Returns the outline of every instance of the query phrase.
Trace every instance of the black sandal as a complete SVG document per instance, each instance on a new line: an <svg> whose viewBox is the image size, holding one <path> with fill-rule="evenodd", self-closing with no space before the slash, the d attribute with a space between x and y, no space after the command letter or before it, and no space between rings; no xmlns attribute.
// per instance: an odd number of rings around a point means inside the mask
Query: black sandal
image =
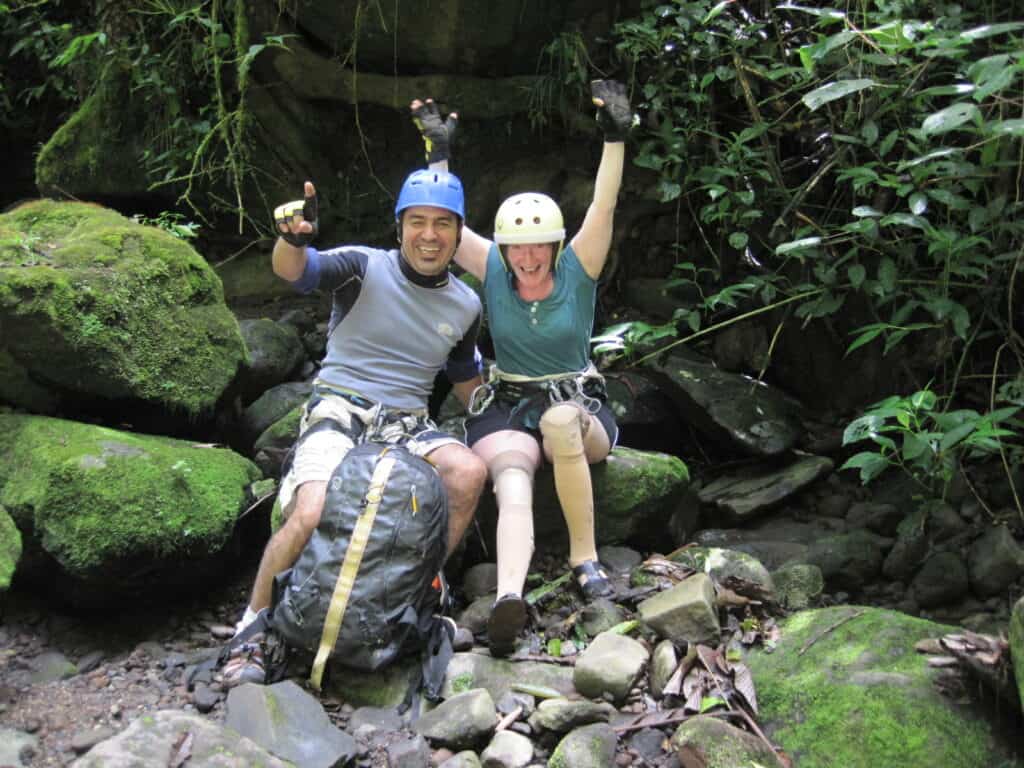
<svg viewBox="0 0 1024 768"><path fill-rule="evenodd" d="M510 655L515 649L516 640L526 625L527 617L527 607L525 601L518 595L511 592L500 597L492 607L487 629L488 639L491 655L498 657Z"/></svg>
<svg viewBox="0 0 1024 768"><path fill-rule="evenodd" d="M572 568L572 572L585 599L589 601L597 598L610 596L614 591L607 573L597 560L588 560Z"/></svg>

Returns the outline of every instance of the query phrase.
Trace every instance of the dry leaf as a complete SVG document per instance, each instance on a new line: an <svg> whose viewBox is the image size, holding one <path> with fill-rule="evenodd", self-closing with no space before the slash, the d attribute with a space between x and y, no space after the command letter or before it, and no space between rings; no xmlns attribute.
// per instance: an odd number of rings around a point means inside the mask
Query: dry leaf
<svg viewBox="0 0 1024 768"><path fill-rule="evenodd" d="M180 768L184 763L190 759L194 742L194 734L189 731L182 733L172 746L171 753L168 760L167 768Z"/></svg>
<svg viewBox="0 0 1024 768"><path fill-rule="evenodd" d="M741 663L735 663L733 667L734 676L733 681L735 690L740 694L747 703L754 715L758 715L758 707L754 683L752 675L746 665Z"/></svg>

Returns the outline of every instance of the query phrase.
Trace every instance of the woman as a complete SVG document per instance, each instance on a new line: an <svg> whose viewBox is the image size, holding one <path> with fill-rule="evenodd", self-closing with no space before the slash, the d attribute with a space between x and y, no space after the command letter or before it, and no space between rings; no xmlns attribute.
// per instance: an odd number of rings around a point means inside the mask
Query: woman
<svg viewBox="0 0 1024 768"><path fill-rule="evenodd" d="M594 528L594 506L589 464L605 460L619 433L613 415L605 403L604 382L588 358L598 279L609 253L614 212L623 170L624 140L634 121L623 84L612 81L593 81L592 94L605 139L593 197L581 227L566 245L562 213L552 198L536 192L511 196L497 210L493 242L465 227L454 261L482 282L489 327L495 348L496 366L490 381L476 392L466 424L468 445L487 463L498 505L497 549L498 593L487 627L492 654L507 656L526 623L527 611L522 592L533 551L532 489L534 475L544 456L552 463L556 488L570 537L569 561L578 584L587 600L611 593L608 577L597 558ZM412 102L413 118L425 139L431 169L447 170L448 148L455 126L455 114L443 122L434 103Z"/></svg>

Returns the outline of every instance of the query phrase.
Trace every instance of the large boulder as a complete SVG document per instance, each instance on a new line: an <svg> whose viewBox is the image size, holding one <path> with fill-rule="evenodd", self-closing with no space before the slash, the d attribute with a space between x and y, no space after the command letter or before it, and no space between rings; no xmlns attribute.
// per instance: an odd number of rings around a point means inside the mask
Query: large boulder
<svg viewBox="0 0 1024 768"><path fill-rule="evenodd" d="M229 450L162 437L140 435L48 417L0 414L0 504L7 509L26 540L22 566L41 565L50 584L61 574L102 596L108 593L132 593L158 586L172 587L197 580L229 541L238 515L249 502L248 485L261 477L255 465Z"/></svg>
<svg viewBox="0 0 1024 768"><path fill-rule="evenodd" d="M915 643L924 638L943 636L953 628L883 609L844 606L796 613L780 624L782 636L772 653L756 651L745 659L756 682L762 728L803 768L870 768L895 764L905 768L1019 766L1023 763L1013 760L1009 734L1002 736L981 707L944 696L934 684L939 670L929 666L926 656L915 653Z"/></svg>
<svg viewBox="0 0 1024 768"><path fill-rule="evenodd" d="M1024 597L1021 597L1012 609L1009 630L1009 639L1011 660L1017 685L1021 700L1021 708L1024 712Z"/></svg>
<svg viewBox="0 0 1024 768"><path fill-rule="evenodd" d="M136 223L111 210L90 204L37 200L0 215L0 399L24 408L48 412L133 405L194 419L210 414L247 357L237 322L224 304L220 280L199 254L185 242L160 229Z"/></svg>
<svg viewBox="0 0 1024 768"><path fill-rule="evenodd" d="M4 507L0 504L0 592L4 591L9 587L22 551L21 535L14 522Z"/></svg>

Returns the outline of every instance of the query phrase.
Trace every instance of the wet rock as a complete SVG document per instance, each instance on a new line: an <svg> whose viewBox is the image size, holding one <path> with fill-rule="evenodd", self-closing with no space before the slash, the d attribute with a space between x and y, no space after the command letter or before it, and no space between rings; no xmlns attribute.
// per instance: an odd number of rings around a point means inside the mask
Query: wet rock
<svg viewBox="0 0 1024 768"><path fill-rule="evenodd" d="M766 513L794 494L832 472L835 465L829 458L804 455L794 463L781 469L748 470L721 476L699 490L697 495L701 503L712 507L711 517L725 524L741 524Z"/></svg>
<svg viewBox="0 0 1024 768"><path fill-rule="evenodd" d="M793 563L782 567L772 573L773 580L776 590L776 597L780 605L790 610L801 610L810 606L813 600L820 596L824 588L824 579L820 568L814 565L803 563Z"/></svg>
<svg viewBox="0 0 1024 768"><path fill-rule="evenodd" d="M222 698L221 694L202 682L195 685L193 693L193 703L198 711L205 714L213 710Z"/></svg>
<svg viewBox="0 0 1024 768"><path fill-rule="evenodd" d="M700 715L681 724L672 735L671 745L684 765L692 764L698 761L707 768L733 768L744 765L777 765L774 750L754 735L720 719L705 715Z"/></svg>
<svg viewBox="0 0 1024 768"><path fill-rule="evenodd" d="M898 581L909 582L914 573L919 569L928 553L931 544L925 530L927 516L923 510L918 508L906 516L898 525L896 541L886 557L883 566L883 572L886 577Z"/></svg>
<svg viewBox="0 0 1024 768"><path fill-rule="evenodd" d="M629 749L642 759L651 763L663 755L666 738L663 732L654 728L646 728L633 733L628 741Z"/></svg>
<svg viewBox="0 0 1024 768"><path fill-rule="evenodd" d="M612 628L626 619L626 613L619 605L606 598L598 598L584 606L580 611L578 625L588 637L594 637Z"/></svg>
<svg viewBox="0 0 1024 768"><path fill-rule="evenodd" d="M1011 658L1015 660L1024 659L1024 597L1021 597L1014 606L1011 612L1009 627L1009 639ZM1024 663L1014 663L1014 673L1021 700L1021 710L1024 711Z"/></svg>
<svg viewBox="0 0 1024 768"><path fill-rule="evenodd" d="M681 645L689 643L699 643L717 645L720 630L713 583L710 577L703 573L697 573L671 588L641 602L637 607L640 618L661 636Z"/></svg>
<svg viewBox="0 0 1024 768"><path fill-rule="evenodd" d="M587 647L576 661L573 678L575 688L586 697L597 698L607 693L617 702L624 701L634 685L643 673L649 659L649 652L640 642L625 636L606 632L596 637ZM543 702L538 708L538 713L543 706Z"/></svg>
<svg viewBox="0 0 1024 768"><path fill-rule="evenodd" d="M507 715L518 709L520 710L520 719L527 719L536 709L536 698L529 694L512 691L508 691L499 698L496 702L497 711L503 716Z"/></svg>
<svg viewBox="0 0 1024 768"><path fill-rule="evenodd" d="M396 708L372 707L359 707L351 715L348 722L348 730L352 732L358 729L365 728L371 731L399 731L405 726L405 720Z"/></svg>
<svg viewBox="0 0 1024 768"><path fill-rule="evenodd" d="M608 396L608 404L615 415L620 432L620 443L642 450L675 453L679 452L682 437L687 431L677 410L671 401L649 377L637 371L623 371L605 374Z"/></svg>
<svg viewBox="0 0 1024 768"><path fill-rule="evenodd" d="M239 423L239 428L247 444L252 444L264 432L294 409L303 405L312 391L312 384L308 382L288 382L269 388L261 394L243 410Z"/></svg>
<svg viewBox="0 0 1024 768"><path fill-rule="evenodd" d="M72 763L72 768L110 768L114 766L165 766L177 747L181 744L182 734L192 734L186 765L190 768L223 768L227 766L262 766L266 768L286 768L287 764L229 727L220 726L197 714L174 710L164 710L139 716L129 727L114 737L95 746L85 755Z"/></svg>
<svg viewBox="0 0 1024 768"><path fill-rule="evenodd" d="M109 727L100 727L89 730L80 732L73 735L70 742L71 750L80 755L88 751L98 744L116 735L117 731Z"/></svg>
<svg viewBox="0 0 1024 768"><path fill-rule="evenodd" d="M463 578L463 589L468 600L473 601L480 597L487 595L494 595L497 587L497 565L493 563L480 563L468 569Z"/></svg>
<svg viewBox="0 0 1024 768"><path fill-rule="evenodd" d="M320 702L291 680L265 686L248 683L231 689L227 698L225 724L277 756L304 768L328 768L352 760L358 753L358 747L351 736L332 725Z"/></svg>
<svg viewBox="0 0 1024 768"><path fill-rule="evenodd" d="M46 651L30 661L32 671L29 676L29 680L34 684L41 684L68 679L77 675L79 671L76 665L67 659L64 655L57 651Z"/></svg>
<svg viewBox="0 0 1024 768"><path fill-rule="evenodd" d="M293 325L278 323L268 318L239 321L239 328L249 353L249 358L240 371L236 382L244 403L251 403L267 390L287 380L288 376L304 362L305 356L299 334Z"/></svg>
<svg viewBox="0 0 1024 768"><path fill-rule="evenodd" d="M884 553L890 541L866 531L854 531L849 533L826 537L810 546L806 556L807 562L819 567L827 584L841 589L858 590L876 578L882 570Z"/></svg>
<svg viewBox="0 0 1024 768"><path fill-rule="evenodd" d="M561 740L552 754L548 764L553 767L560 766L572 766L572 768L610 768L615 762L615 754L617 739L615 732L609 724L592 724L575 729Z"/></svg>
<svg viewBox="0 0 1024 768"><path fill-rule="evenodd" d="M490 743L482 753L480 757L483 768L525 768L530 762L533 756L534 749L531 740L525 736L507 730L496 733Z"/></svg>
<svg viewBox="0 0 1024 768"><path fill-rule="evenodd" d="M611 572L622 574L626 574L643 561L643 556L635 550L628 547L610 545L599 548L598 553L601 563Z"/></svg>
<svg viewBox="0 0 1024 768"><path fill-rule="evenodd" d="M817 507L818 514L826 517L845 518L851 506L852 500L847 496L843 494L828 494L819 500Z"/></svg>
<svg viewBox="0 0 1024 768"><path fill-rule="evenodd" d="M336 674L330 674L324 688L325 694L346 702L354 707L379 707L386 708L397 707L403 702L411 680L420 670L420 659L415 656L407 656L400 659L395 663L376 671L369 671L346 668L339 668Z"/></svg>
<svg viewBox="0 0 1024 768"><path fill-rule="evenodd" d="M961 557L955 552L939 552L928 559L910 584L913 597L921 607L926 609L957 602L967 594L969 589L967 569Z"/></svg>
<svg viewBox="0 0 1024 768"><path fill-rule="evenodd" d="M1024 551L1005 526L991 526L971 546L968 557L971 590L980 597L987 597L1004 593L1006 589L1024 573Z"/></svg>
<svg viewBox="0 0 1024 768"><path fill-rule="evenodd" d="M852 505L847 515L847 520L852 527L869 529L883 536L891 537L896 535L897 528L904 515L898 506L889 503L857 502Z"/></svg>
<svg viewBox="0 0 1024 768"><path fill-rule="evenodd" d="M458 753L441 763L437 768L481 768L481 763L476 753L470 750L466 750Z"/></svg>
<svg viewBox="0 0 1024 768"><path fill-rule="evenodd" d="M616 711L610 704L564 699L549 699L541 702L529 719L529 724L534 731L541 732L545 731L563 734L579 726L600 722L609 722Z"/></svg>
<svg viewBox="0 0 1024 768"><path fill-rule="evenodd" d="M429 768L431 761L431 750L425 739L421 735L411 738L403 738L388 744L386 748L388 768Z"/></svg>
<svg viewBox="0 0 1024 768"><path fill-rule="evenodd" d="M678 655L674 643L667 639L659 642L653 651L650 672L650 683L651 695L658 699L662 697L664 688L678 665Z"/></svg>
<svg viewBox="0 0 1024 768"><path fill-rule="evenodd" d="M80 674L87 674L95 670L102 662L106 657L106 652L102 650L97 650L87 653L78 660L77 667Z"/></svg>
<svg viewBox="0 0 1024 768"><path fill-rule="evenodd" d="M475 634L482 634L486 629L491 610L496 598L496 594L492 593L478 597L456 617L458 625L466 628Z"/></svg>
<svg viewBox="0 0 1024 768"><path fill-rule="evenodd" d="M485 688L477 688L456 695L445 700L434 709L420 717L413 726L415 731L435 743L457 750L469 749L484 742L495 729L497 714L492 697Z"/></svg>
<svg viewBox="0 0 1024 768"><path fill-rule="evenodd" d="M569 667L533 662L512 662L505 659L497 659L481 653L456 653L449 664L442 693L442 697L449 698L455 694L475 688L484 688L488 690L493 700L499 700L508 692L525 683L533 688L550 689L554 696L568 696L576 692L573 683L573 670Z"/></svg>
<svg viewBox="0 0 1024 768"><path fill-rule="evenodd" d="M0 726L0 765L16 768L27 768L39 751L39 742L37 736L7 727Z"/></svg>

